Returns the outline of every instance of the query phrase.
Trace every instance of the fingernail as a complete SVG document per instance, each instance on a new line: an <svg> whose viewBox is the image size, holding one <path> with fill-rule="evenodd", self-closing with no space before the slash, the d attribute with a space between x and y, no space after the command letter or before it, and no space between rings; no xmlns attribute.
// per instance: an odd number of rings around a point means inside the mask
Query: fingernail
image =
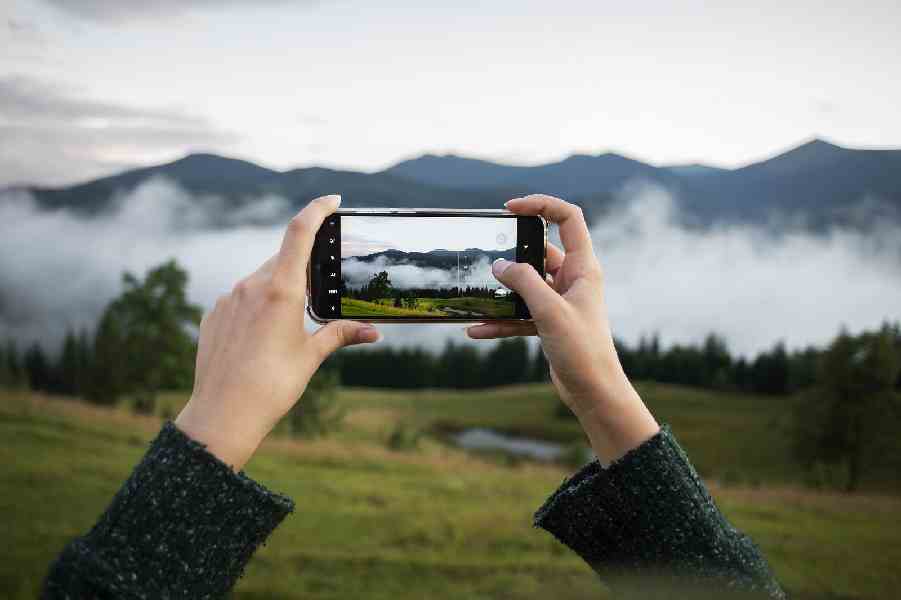
<svg viewBox="0 0 901 600"><path fill-rule="evenodd" d="M494 325L483 323L471 326L466 331L467 335L470 339L479 340L493 337Z"/></svg>
<svg viewBox="0 0 901 600"><path fill-rule="evenodd" d="M356 335L357 339L360 343L377 343L383 339L382 333L372 326L367 326L358 330Z"/></svg>
<svg viewBox="0 0 901 600"><path fill-rule="evenodd" d="M331 203L336 210L340 206L341 202L341 196L337 194L331 194L333 195L328 195L321 198L326 202Z"/></svg>
<svg viewBox="0 0 901 600"><path fill-rule="evenodd" d="M492 269L495 276L499 276L503 274L513 263L502 258L498 258L500 259L495 260L492 266Z"/></svg>

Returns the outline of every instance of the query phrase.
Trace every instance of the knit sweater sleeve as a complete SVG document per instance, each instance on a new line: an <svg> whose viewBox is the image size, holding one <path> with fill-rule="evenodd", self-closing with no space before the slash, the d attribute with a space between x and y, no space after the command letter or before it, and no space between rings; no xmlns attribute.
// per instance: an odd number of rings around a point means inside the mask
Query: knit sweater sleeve
<svg viewBox="0 0 901 600"><path fill-rule="evenodd" d="M633 587L647 599L652 580L669 590L681 586L707 592L683 597L722 597L728 589L740 596L786 598L759 550L751 539L733 527L721 513L668 427L663 427L659 433L606 468L593 461L561 486L535 514L535 525L551 533L580 556L620 593Z"/></svg>
<svg viewBox="0 0 901 600"><path fill-rule="evenodd" d="M71 542L50 567L41 596L46 599L180 598L205 599L222 598L233 587L253 553L293 508L292 500L267 490L241 473L236 473L171 424L167 423L100 519L87 534Z"/></svg>

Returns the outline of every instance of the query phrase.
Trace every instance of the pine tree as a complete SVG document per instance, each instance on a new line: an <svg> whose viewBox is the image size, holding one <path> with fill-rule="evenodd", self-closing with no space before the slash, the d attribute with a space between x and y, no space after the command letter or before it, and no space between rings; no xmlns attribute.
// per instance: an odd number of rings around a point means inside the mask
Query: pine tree
<svg viewBox="0 0 901 600"><path fill-rule="evenodd" d="M894 389L901 370L901 358L892 329L887 326L876 332L852 336L843 330L823 355L817 377L816 388L807 393L797 409L794 421L794 448L799 458L809 467L817 463L844 466L847 470L845 489L850 492L858 489L864 476L864 467L878 460L877 447L883 437L879 433L883 423L890 422L898 407L898 400Z"/></svg>
<svg viewBox="0 0 901 600"><path fill-rule="evenodd" d="M530 379L531 381L542 382L550 381L549 366L546 357L540 344L536 348L535 356L532 363L532 371Z"/></svg>
<svg viewBox="0 0 901 600"><path fill-rule="evenodd" d="M94 359L90 370L90 374L84 392L87 399L92 402L105 405L112 405L125 390L124 338L118 316L115 312L107 309L101 318L95 335L94 346Z"/></svg>
<svg viewBox="0 0 901 600"><path fill-rule="evenodd" d="M87 329L82 328L77 339L77 353L78 359L76 385L77 394L83 397L88 386L93 364L93 350L91 340Z"/></svg>
<svg viewBox="0 0 901 600"><path fill-rule="evenodd" d="M67 332L64 339L57 369L59 389L59 393L67 395L77 395L79 391L78 385L80 361L79 354L78 342L74 331L70 328Z"/></svg>
<svg viewBox="0 0 901 600"><path fill-rule="evenodd" d="M52 386L52 376L50 364L42 347L38 342L34 342L25 353L24 360L24 367L27 374L29 386L34 390L41 391L48 391Z"/></svg>
<svg viewBox="0 0 901 600"><path fill-rule="evenodd" d="M11 387L11 374L9 371L9 365L6 356L6 347L0 347L0 387Z"/></svg>
<svg viewBox="0 0 901 600"><path fill-rule="evenodd" d="M529 378L532 369L527 342L524 337L515 337L507 339L502 339L486 358L486 371L485 380L488 385L508 385L523 382Z"/></svg>
<svg viewBox="0 0 901 600"><path fill-rule="evenodd" d="M8 386L14 388L22 386L26 383L16 341L11 338L7 341L5 355L6 367L6 371L8 375Z"/></svg>

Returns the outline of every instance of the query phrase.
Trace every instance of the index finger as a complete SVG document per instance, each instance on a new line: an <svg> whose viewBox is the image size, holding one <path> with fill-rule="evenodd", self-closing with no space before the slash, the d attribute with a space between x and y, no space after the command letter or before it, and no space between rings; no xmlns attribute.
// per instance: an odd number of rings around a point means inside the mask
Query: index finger
<svg viewBox="0 0 901 600"><path fill-rule="evenodd" d="M341 199L339 195L330 195L316 198L300 211L289 223L273 268L273 277L295 285L305 280L307 266L317 232L326 218L336 210L340 204Z"/></svg>
<svg viewBox="0 0 901 600"><path fill-rule="evenodd" d="M505 205L509 210L517 214L534 216L541 215L549 221L558 225L561 240L565 251L567 255L582 252L593 253L590 234L581 209L577 206L558 198L542 194L535 194L508 201Z"/></svg>

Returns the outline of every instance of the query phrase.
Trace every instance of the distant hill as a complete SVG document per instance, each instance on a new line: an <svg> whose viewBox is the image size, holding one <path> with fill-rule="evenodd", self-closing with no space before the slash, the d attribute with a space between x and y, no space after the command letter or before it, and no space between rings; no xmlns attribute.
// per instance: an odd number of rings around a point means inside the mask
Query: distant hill
<svg viewBox="0 0 901 600"><path fill-rule="evenodd" d="M397 206L402 207L442 207L475 208L498 207L511 196L511 192L503 189L473 190L464 195L454 190L439 188L386 173L371 174L314 167L295 169L283 172L271 170L249 162L208 154L193 154L170 163L132 170L70 187L55 188L29 187L41 208L52 209L64 208L86 215L96 215L111 208L115 198L133 190L141 183L155 177L162 177L177 183L188 192L223 197L231 206L241 206L265 194L274 194L288 199L292 211L300 208L312 198L329 193L341 193L346 206L361 207Z"/></svg>
<svg viewBox="0 0 901 600"><path fill-rule="evenodd" d="M683 165L672 165L663 168L675 176L686 177L701 177L720 173L727 170L722 168L701 164L687 164Z"/></svg>
<svg viewBox="0 0 901 600"><path fill-rule="evenodd" d="M724 169L702 165L656 167L614 154L593 156L577 155L556 163L532 167L512 167L451 156L426 156L401 163L385 171L424 183L467 189L469 180L560 195L582 202L583 207L596 214L610 207L618 190L626 182L639 180L658 184L675 192L685 221L705 225L720 222L767 224L791 224L819 230L834 224L865 228L880 223L901 224L901 150L863 150L844 148L818 138L769 159L737 169Z"/></svg>
<svg viewBox="0 0 901 600"><path fill-rule="evenodd" d="M363 256L349 258L345 260L355 260L366 263L374 262L381 258L391 263L398 264L410 264L421 268L454 269L459 265L458 260L461 255L468 257L470 263L486 258L490 263L499 258L515 260L515 247L504 250L494 251L475 248L469 248L461 252L442 249L438 249L427 252L406 252L392 249Z"/></svg>
<svg viewBox="0 0 901 600"><path fill-rule="evenodd" d="M901 223L901 150L858 150L841 147L822 140L816 139L777 156L739 169L722 171L698 178L683 179L681 194L684 209L708 222L720 220L763 223L773 219L788 219L810 228L819 229L836 224L865 228L881 223Z"/></svg>
<svg viewBox="0 0 901 600"><path fill-rule="evenodd" d="M699 164L657 167L616 154L575 155L555 163L528 167L507 165L450 155L427 155L403 162L376 174L312 167L279 172L244 161L208 154L194 154L170 163L132 170L78 185L61 188L29 187L43 209L68 209L90 216L110 209L114 199L153 177L166 177L192 193L221 196L231 206L242 207L267 193L286 197L293 212L315 196L340 192L347 207L397 206L402 207L495 208L510 197L537 192L556 194L581 204L590 219L596 219L613 207L624 184L638 181L654 183L674 192L684 222L702 225L718 223L793 224L819 230L835 224L864 228L880 223L901 224L901 150L863 150L844 148L822 140L813 140L776 156L738 169L722 169Z"/></svg>
<svg viewBox="0 0 901 600"><path fill-rule="evenodd" d="M617 188L628 180L647 179L668 183L675 183L674 176L665 170L616 154L609 153L596 156L573 155L559 162L529 167L510 166L449 155L445 156L428 155L399 163L384 172L424 183L458 189L472 189L498 187L535 192L545 192L573 198L585 196Z"/></svg>
<svg viewBox="0 0 901 600"><path fill-rule="evenodd" d="M432 185L457 189L471 189L504 187L511 181L517 181L530 167L510 166L482 160L450 155L439 156L431 154L426 154L420 157L401 162L385 171L390 174Z"/></svg>

